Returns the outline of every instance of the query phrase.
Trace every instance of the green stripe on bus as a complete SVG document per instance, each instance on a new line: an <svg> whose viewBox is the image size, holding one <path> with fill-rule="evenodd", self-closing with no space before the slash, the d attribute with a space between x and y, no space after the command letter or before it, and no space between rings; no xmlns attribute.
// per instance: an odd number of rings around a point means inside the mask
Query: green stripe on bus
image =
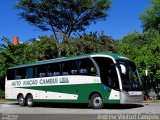
<svg viewBox="0 0 160 120"><path fill-rule="evenodd" d="M77 100L67 100L69 99L66 100L62 99L64 100L60 99L34 99L34 102L42 102L49 103L47 102L52 103L87 103L90 101L84 102ZM108 101L103 103L114 104L120 104L120 100L106 100Z"/></svg>
<svg viewBox="0 0 160 120"><path fill-rule="evenodd" d="M61 93L74 94L78 95L78 100L77 98L76 102L81 103L88 103L89 96L92 92L96 92L100 94L101 94L101 95L103 99L104 103L108 103L109 101L113 101L108 99L110 94L111 88L104 89L105 87L106 86L100 83L96 83L94 84L79 84L65 85L49 86L40 86L24 87L19 87L17 88L29 89L34 90L38 90L48 92L57 92Z"/></svg>

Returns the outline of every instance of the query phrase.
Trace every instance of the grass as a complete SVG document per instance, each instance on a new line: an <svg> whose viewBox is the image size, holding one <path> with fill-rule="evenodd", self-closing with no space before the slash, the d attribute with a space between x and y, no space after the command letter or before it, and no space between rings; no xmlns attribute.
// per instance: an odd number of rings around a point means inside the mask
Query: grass
<svg viewBox="0 0 160 120"><path fill-rule="evenodd" d="M160 102L160 100L144 100L144 103L149 103Z"/></svg>
<svg viewBox="0 0 160 120"><path fill-rule="evenodd" d="M9 100L4 99L0 99L0 103L3 102L7 102Z"/></svg>

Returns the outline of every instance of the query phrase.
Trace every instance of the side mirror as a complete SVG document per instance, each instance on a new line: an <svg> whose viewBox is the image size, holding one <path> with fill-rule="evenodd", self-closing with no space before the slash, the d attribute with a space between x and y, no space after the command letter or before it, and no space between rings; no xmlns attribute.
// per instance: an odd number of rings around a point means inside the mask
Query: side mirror
<svg viewBox="0 0 160 120"><path fill-rule="evenodd" d="M120 64L121 72L124 74L126 74L126 67L122 64Z"/></svg>

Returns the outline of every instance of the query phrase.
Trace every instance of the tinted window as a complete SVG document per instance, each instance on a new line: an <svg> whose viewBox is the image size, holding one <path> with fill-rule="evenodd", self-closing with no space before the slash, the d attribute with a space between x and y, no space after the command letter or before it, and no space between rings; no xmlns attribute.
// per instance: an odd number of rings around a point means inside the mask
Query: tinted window
<svg viewBox="0 0 160 120"><path fill-rule="evenodd" d="M98 65L98 66L100 70L100 74L102 83L110 87L115 89L119 89L119 83L116 69L115 65L112 59L108 58L100 57L95 57L94 59Z"/></svg>
<svg viewBox="0 0 160 120"><path fill-rule="evenodd" d="M73 61L75 60L71 61L67 61L62 64L63 69L62 74L63 75L74 75L78 74L78 61Z"/></svg>
<svg viewBox="0 0 160 120"><path fill-rule="evenodd" d="M138 90L137 91L141 90L142 86L141 87L141 82L138 75L138 72L137 72L135 64L131 61L127 60L117 60L118 66L120 73L122 81L123 86L122 84L124 90L129 91L134 91ZM121 65L123 65L125 67L126 71L124 74L122 71Z"/></svg>
<svg viewBox="0 0 160 120"><path fill-rule="evenodd" d="M15 70L15 79L25 79L26 73L26 69L24 68L19 68Z"/></svg>
<svg viewBox="0 0 160 120"><path fill-rule="evenodd" d="M53 63L41 65L34 66L25 68L21 68L13 69L8 70L7 75L7 77L9 80L20 79L34 78L39 77L49 77L53 76L68 75L94 75L92 76L96 75L97 71L92 61L88 58L84 58L84 59L75 60L67 61L60 63Z"/></svg>
<svg viewBox="0 0 160 120"><path fill-rule="evenodd" d="M36 66L37 68L37 77L46 77L47 76L46 73L47 75L47 70L46 65L40 65Z"/></svg>
<svg viewBox="0 0 160 120"><path fill-rule="evenodd" d="M53 64L48 64L47 71L47 76L49 77L53 76L57 76L61 75L61 64L59 63L51 63Z"/></svg>
<svg viewBox="0 0 160 120"><path fill-rule="evenodd" d="M9 69L7 72L7 79L10 80L14 80L15 78L15 70L13 69Z"/></svg>
<svg viewBox="0 0 160 120"><path fill-rule="evenodd" d="M97 71L92 61L90 60L92 59L86 58L79 61L79 74L84 75L96 75Z"/></svg>
<svg viewBox="0 0 160 120"><path fill-rule="evenodd" d="M25 76L26 80L28 78L33 78L37 77L37 68L35 67L30 67L26 68L26 78Z"/></svg>

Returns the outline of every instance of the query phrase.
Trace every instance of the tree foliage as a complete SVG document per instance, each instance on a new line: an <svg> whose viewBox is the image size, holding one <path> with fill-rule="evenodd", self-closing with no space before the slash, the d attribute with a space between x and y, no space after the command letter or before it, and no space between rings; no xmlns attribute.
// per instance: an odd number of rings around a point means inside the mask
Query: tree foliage
<svg viewBox="0 0 160 120"><path fill-rule="evenodd" d="M150 2L152 5L151 7L147 9L144 13L140 15L140 19L142 20L142 24L144 31L146 31L150 29L156 29L160 31L160 0L150 0Z"/></svg>
<svg viewBox="0 0 160 120"><path fill-rule="evenodd" d="M0 88L4 89L4 79L6 75L7 68L14 65L18 64L22 64L26 62L25 58L26 58L25 54L24 53L24 49L25 51L26 44L20 44L16 46L14 46L10 40L4 37L1 39L4 43L2 44L1 42L0 47Z"/></svg>
<svg viewBox="0 0 160 120"><path fill-rule="evenodd" d="M45 31L49 30L53 31L55 37L57 40L57 33L61 33L67 35L68 38L73 32L84 31L86 27L92 23L105 18L108 15L106 11L107 11L110 6L111 2L110 0L18 0L20 1L16 4L16 8L21 10L20 14L19 14L21 18L22 18L33 25Z"/></svg>
<svg viewBox="0 0 160 120"><path fill-rule="evenodd" d="M114 40L109 36L105 36L103 33L103 32L99 34L97 33L92 33L91 31L91 33L87 35L87 34L84 35L76 39L76 45L78 49L77 54L89 53L94 52L105 52L109 51L116 52L114 44Z"/></svg>
<svg viewBox="0 0 160 120"><path fill-rule="evenodd" d="M43 37L41 37L37 40L33 40L31 43L27 45L25 52L27 54L27 58L25 58L29 61L34 61L43 60L55 58L57 57L58 47L57 43L58 44L59 44L57 40L53 40L51 35L51 37L41 36Z"/></svg>

